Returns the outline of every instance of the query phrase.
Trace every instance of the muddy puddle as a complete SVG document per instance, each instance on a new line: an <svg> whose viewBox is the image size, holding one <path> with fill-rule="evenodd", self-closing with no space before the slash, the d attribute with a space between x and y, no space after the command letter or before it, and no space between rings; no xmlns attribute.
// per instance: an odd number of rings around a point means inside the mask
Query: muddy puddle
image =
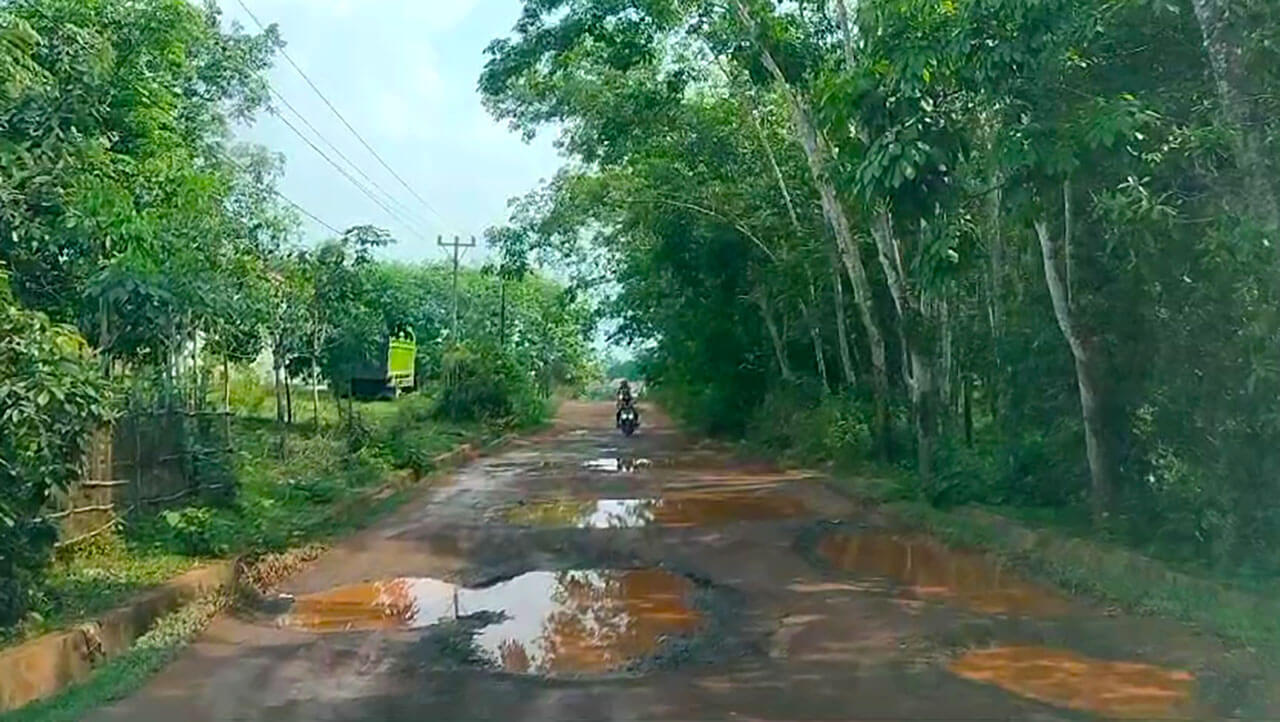
<svg viewBox="0 0 1280 722"><path fill-rule="evenodd" d="M1096 660L1067 651L1036 647L1010 646L974 651L952 661L949 671L963 678L997 686L1009 692L1056 706L1097 714L1116 719L1190 719L1195 717L1192 701L1195 684L1194 676L1190 672L1139 663Z"/></svg>
<svg viewBox="0 0 1280 722"><path fill-rule="evenodd" d="M629 473L648 468L653 465L649 459L628 457L604 457L588 460L582 463L582 467L589 470L606 473Z"/></svg>
<svg viewBox="0 0 1280 722"><path fill-rule="evenodd" d="M841 570L888 580L900 590L922 600L949 603L983 613L1035 616L1061 616L1071 611L1068 601L1048 590L1028 582L977 553L950 549L930 539L881 533L841 533L824 536L818 543L817 552L830 565Z"/></svg>
<svg viewBox="0 0 1280 722"><path fill-rule="evenodd" d="M485 612L495 621L479 628L474 637L475 651L486 664L516 674L560 675L597 674L615 671L655 653L666 637L692 633L700 624L700 615L690 606L695 587L687 578L656 569L633 570L534 571L485 588L466 588L430 578L403 578L344 587L295 599L290 611L277 619L278 625L319 632L418 629Z"/></svg>
<svg viewBox="0 0 1280 722"><path fill-rule="evenodd" d="M597 499L593 500L567 499L540 501L511 507L502 515L505 521L519 525L565 528L624 528L648 526L683 527L707 526L742 521L768 521L803 517L811 514L808 507L800 497L773 493L734 492L679 493L650 498Z"/></svg>

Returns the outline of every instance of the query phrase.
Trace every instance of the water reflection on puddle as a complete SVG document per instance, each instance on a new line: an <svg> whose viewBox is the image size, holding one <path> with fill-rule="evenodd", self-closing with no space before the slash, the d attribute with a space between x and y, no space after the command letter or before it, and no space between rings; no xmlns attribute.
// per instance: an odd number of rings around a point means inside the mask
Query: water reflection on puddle
<svg viewBox="0 0 1280 722"><path fill-rule="evenodd" d="M976 553L949 549L933 540L898 536L884 533L833 534L820 539L818 553L835 568L856 573L887 578L901 585L918 598L953 603L984 613L1053 616L1065 614L1069 611L1068 601L1047 590L1026 582Z"/></svg>
<svg viewBox="0 0 1280 722"><path fill-rule="evenodd" d="M537 502L512 507L505 513L505 521L532 526L590 528L622 528L655 525L670 527L688 527L721 524L739 521L768 521L807 516L810 510L800 498L784 494L727 492L723 493L677 493L654 498L610 499L587 500L566 499Z"/></svg>
<svg viewBox="0 0 1280 722"><path fill-rule="evenodd" d="M548 675L608 672L654 652L664 637L693 631L699 623L699 614L687 605L694 586L684 577L652 570L588 570L528 573L484 589L469 589L432 579L408 578L350 586L297 598L291 611L279 619L280 625L322 632L388 629L418 629L453 618L485 611L502 613L505 619L480 629L475 639L478 650L498 667L510 672Z"/></svg>
<svg viewBox="0 0 1280 722"><path fill-rule="evenodd" d="M951 662L950 671L960 677L994 685L1013 693L1057 706L1123 719L1187 719L1192 715L1191 702L1195 680L1189 672L1130 662L1114 662L1088 658L1067 651L1035 647L1010 646L971 652Z"/></svg>
<svg viewBox="0 0 1280 722"><path fill-rule="evenodd" d="M653 464L649 459L643 458L619 457L603 457L605 458L592 459L582 463L583 467L590 470L609 473L626 473L649 467Z"/></svg>

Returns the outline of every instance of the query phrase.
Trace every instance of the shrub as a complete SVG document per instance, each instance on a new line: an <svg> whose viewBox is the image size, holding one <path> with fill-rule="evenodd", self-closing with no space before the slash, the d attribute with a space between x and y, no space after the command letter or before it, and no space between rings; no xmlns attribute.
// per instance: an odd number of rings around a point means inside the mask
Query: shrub
<svg viewBox="0 0 1280 722"><path fill-rule="evenodd" d="M13 624L28 610L30 591L46 565L56 537L55 528L39 518L55 489L63 489L79 476L91 433L111 416L110 389L85 352L85 344L75 330L51 323L44 315L19 308L9 290L6 277L0 271L0 624Z"/></svg>
<svg viewBox="0 0 1280 722"><path fill-rule="evenodd" d="M531 410L537 408L537 399L532 379L507 352L494 346L485 344L471 346L459 344L443 355L443 384L435 405L435 416L449 420L466 422L525 421Z"/></svg>

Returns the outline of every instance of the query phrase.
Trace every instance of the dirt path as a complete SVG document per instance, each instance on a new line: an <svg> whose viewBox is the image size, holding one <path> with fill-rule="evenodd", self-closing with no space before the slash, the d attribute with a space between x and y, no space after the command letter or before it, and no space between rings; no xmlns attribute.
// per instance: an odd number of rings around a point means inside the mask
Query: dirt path
<svg viewBox="0 0 1280 722"><path fill-rule="evenodd" d="M298 720L891 719L1090 719L1094 713L1130 718L1220 718L1240 695L1222 670L1232 656L1216 642L1170 622L1111 615L1019 580L976 556L949 552L928 540L895 531L873 513L858 509L810 475L732 459L715 445L678 434L652 410L632 440L614 434L609 404L568 403L552 430L464 468L384 523L344 543L285 586L289 597L218 619L198 643L136 695L96 714L96 721Z"/></svg>

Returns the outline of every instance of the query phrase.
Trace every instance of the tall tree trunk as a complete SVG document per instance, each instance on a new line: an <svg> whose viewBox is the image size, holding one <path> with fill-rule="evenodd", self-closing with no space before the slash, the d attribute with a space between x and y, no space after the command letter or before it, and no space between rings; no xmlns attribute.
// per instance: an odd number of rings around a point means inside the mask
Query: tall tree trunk
<svg viewBox="0 0 1280 722"><path fill-rule="evenodd" d="M1003 381L1002 332L1004 316L1004 269L1005 257L1002 230L1002 193L999 185L1001 181L1000 173L995 173L994 179L995 188L992 192L989 237L988 302L987 306L991 337L993 362L987 390L991 416L996 419L1001 418L1002 388Z"/></svg>
<svg viewBox="0 0 1280 722"><path fill-rule="evenodd" d="M872 235L876 243L880 260L899 319L903 343L910 367L909 387L914 407L919 474L927 482L932 481L934 449L936 444L938 417L938 396L934 343L929 320L922 298L908 284L904 268L901 245L893 228L889 211L886 207L877 210L872 223Z"/></svg>
<svg viewBox="0 0 1280 722"><path fill-rule="evenodd" d="M1236 161L1243 177L1245 209L1253 219L1272 232L1280 229L1280 193L1277 189L1276 172L1267 145L1265 119L1257 99L1261 90L1249 66L1244 29L1239 26L1241 16L1245 14L1241 2L1229 0L1191 0L1202 33L1204 48L1211 67L1225 119L1236 134Z"/></svg>
<svg viewBox="0 0 1280 722"><path fill-rule="evenodd" d="M810 303L800 302L802 312L814 349L816 367L824 389L827 394L831 394L831 386L828 375L821 333L816 314L816 301L814 289L810 281Z"/></svg>
<svg viewBox="0 0 1280 722"><path fill-rule="evenodd" d="M789 84L770 52L764 48L759 48L760 59L772 76L791 108L794 132L805 153L812 179L819 192L823 214L832 229L852 286L870 350L877 433L879 437L882 454L887 457L891 454L891 432L889 418L889 388L884 338L874 312L870 284L846 213L840 202L828 169L831 153L818 131L807 105ZM742 1L738 0L737 7L740 18L753 29L755 24Z"/></svg>
<svg viewBox="0 0 1280 722"><path fill-rule="evenodd" d="M1069 304L1065 280L1059 268L1065 241L1051 238L1045 219L1039 219L1034 223L1041 250L1046 281L1051 298L1056 320L1073 356L1076 372L1092 486L1090 501L1095 524L1104 525L1109 512L1118 474L1118 462L1107 426L1105 407L1104 372L1101 354L1093 337L1085 333Z"/></svg>
<svg viewBox="0 0 1280 722"><path fill-rule="evenodd" d="M192 410L197 412L202 410L206 401L204 392L205 388L201 377L200 354L200 336L198 330L192 330L191 340Z"/></svg>
<svg viewBox="0 0 1280 722"><path fill-rule="evenodd" d="M293 425L294 417L292 404L291 385L289 375L286 371L284 375L284 385L286 408L286 424Z"/></svg>
<svg viewBox="0 0 1280 722"><path fill-rule="evenodd" d="M315 356L313 354L311 368L312 393L313 409L313 420L314 426L317 431L320 429L319 414L319 395L318 391L319 371Z"/></svg>
<svg viewBox="0 0 1280 722"><path fill-rule="evenodd" d="M845 0L835 0L835 7L838 24L841 30L844 58L847 68L852 68L856 58L853 34L853 28Z"/></svg>
<svg viewBox="0 0 1280 722"><path fill-rule="evenodd" d="M795 378L789 364L784 341L778 329L766 291L761 290L754 296L770 337L781 376L784 381L791 382Z"/></svg>
<svg viewBox="0 0 1280 722"><path fill-rule="evenodd" d="M843 284L833 252L833 257L830 265L837 332L838 349L847 388L853 389L856 385L856 373L850 350L847 334L847 327L845 315Z"/></svg>
<svg viewBox="0 0 1280 722"><path fill-rule="evenodd" d="M951 326L950 307L949 300L944 293L938 304L940 316L942 368L940 389L941 407L947 411L943 416L942 421L945 430L950 428L951 412L954 408L953 380L954 374L954 334Z"/></svg>
<svg viewBox="0 0 1280 722"><path fill-rule="evenodd" d="M233 437L231 429L230 382L229 357L224 352L223 361L223 413L224 449L230 451L233 447Z"/></svg>
<svg viewBox="0 0 1280 722"><path fill-rule="evenodd" d="M972 389L969 374L963 374L961 379L964 433L967 446L972 447L973 443Z"/></svg>
<svg viewBox="0 0 1280 722"><path fill-rule="evenodd" d="M273 354L274 389L276 402L277 418L277 423L283 423L285 419L283 392L281 382L281 369L280 356L277 345L277 350Z"/></svg>

